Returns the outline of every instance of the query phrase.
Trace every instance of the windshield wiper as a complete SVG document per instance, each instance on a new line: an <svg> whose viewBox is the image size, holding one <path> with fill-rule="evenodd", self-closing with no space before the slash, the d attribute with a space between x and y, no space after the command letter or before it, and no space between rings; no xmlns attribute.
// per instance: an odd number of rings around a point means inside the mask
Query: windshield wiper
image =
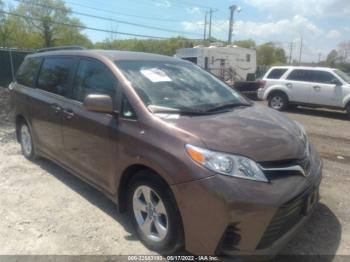
<svg viewBox="0 0 350 262"><path fill-rule="evenodd" d="M148 107L152 113L157 113L161 114L162 113L167 114L171 114L190 115L204 115L207 113L203 111L198 111L186 109L173 108L160 106L154 105L149 105Z"/></svg>
<svg viewBox="0 0 350 262"><path fill-rule="evenodd" d="M250 106L250 104L246 103L239 103L236 102L232 103L227 103L216 106L209 109L204 112L213 112L236 107L245 106Z"/></svg>

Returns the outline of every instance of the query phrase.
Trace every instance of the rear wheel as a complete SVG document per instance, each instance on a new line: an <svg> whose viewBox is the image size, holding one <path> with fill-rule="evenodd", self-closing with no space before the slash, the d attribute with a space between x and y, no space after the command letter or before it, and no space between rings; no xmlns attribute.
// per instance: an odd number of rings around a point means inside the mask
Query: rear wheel
<svg viewBox="0 0 350 262"><path fill-rule="evenodd" d="M269 97L268 102L269 107L270 107L276 110L281 111L282 111L286 109L288 105L288 98L284 93L280 92L274 92L276 93L272 93Z"/></svg>
<svg viewBox="0 0 350 262"><path fill-rule="evenodd" d="M346 110L348 118L349 120L350 118L350 103L348 103Z"/></svg>
<svg viewBox="0 0 350 262"><path fill-rule="evenodd" d="M37 157L34 146L31 132L28 125L24 122L22 122L19 127L20 141L22 152L25 157L30 160L34 161Z"/></svg>
<svg viewBox="0 0 350 262"><path fill-rule="evenodd" d="M141 172L132 179L128 195L128 213L134 227L135 231L143 244L150 249L165 254L170 254L179 251L183 245L183 231L181 219L175 200L168 186L162 181L157 179L153 179L152 174L154 173L146 172Z"/></svg>

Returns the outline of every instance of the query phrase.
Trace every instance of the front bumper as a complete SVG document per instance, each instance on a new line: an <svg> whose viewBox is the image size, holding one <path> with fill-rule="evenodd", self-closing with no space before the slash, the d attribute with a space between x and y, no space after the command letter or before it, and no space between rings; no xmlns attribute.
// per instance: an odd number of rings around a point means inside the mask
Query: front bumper
<svg viewBox="0 0 350 262"><path fill-rule="evenodd" d="M263 88L259 88L257 91L257 96L259 100L264 100L264 89Z"/></svg>
<svg viewBox="0 0 350 262"><path fill-rule="evenodd" d="M268 238L272 231L276 219L286 206L296 200L305 199L304 196L318 191L321 179L322 167L321 161L317 153L312 148L311 161L311 171L309 176L293 175L274 179L269 183L257 182L220 175L216 175L203 179L181 184L173 185L172 188L177 200L184 226L186 250L198 255L227 255L231 256L252 255L275 255L282 247L294 234L312 212L312 210L290 225L290 228L284 229L283 234L277 235L273 240ZM302 202L298 208L305 208ZM227 239L232 242L227 245Z"/></svg>

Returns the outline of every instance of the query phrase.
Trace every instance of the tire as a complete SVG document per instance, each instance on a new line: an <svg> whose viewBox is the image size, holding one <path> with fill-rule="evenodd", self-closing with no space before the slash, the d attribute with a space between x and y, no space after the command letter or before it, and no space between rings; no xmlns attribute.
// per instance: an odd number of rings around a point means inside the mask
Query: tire
<svg viewBox="0 0 350 262"><path fill-rule="evenodd" d="M23 120L22 122L19 126L19 136L20 140L21 148L23 154L27 159L32 161L36 160L38 156L37 156L34 145L32 137L32 134L28 125Z"/></svg>
<svg viewBox="0 0 350 262"><path fill-rule="evenodd" d="M181 250L183 246L183 229L181 217L174 197L168 185L160 179L156 178L155 174L149 171L141 171L133 177L129 186L127 200L128 214L137 235L143 244L150 249L164 255L173 254Z"/></svg>
<svg viewBox="0 0 350 262"><path fill-rule="evenodd" d="M268 106L278 111L283 111L288 107L289 101L288 103L288 98L284 93L280 92L275 92L271 94L268 99Z"/></svg>
<svg viewBox="0 0 350 262"><path fill-rule="evenodd" d="M346 111L348 119L350 120L350 102L347 106Z"/></svg>

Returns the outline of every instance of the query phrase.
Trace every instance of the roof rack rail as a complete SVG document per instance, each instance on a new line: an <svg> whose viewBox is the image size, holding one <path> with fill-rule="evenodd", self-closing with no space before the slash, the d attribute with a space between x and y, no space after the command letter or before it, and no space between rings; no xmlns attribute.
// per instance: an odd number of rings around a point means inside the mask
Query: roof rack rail
<svg viewBox="0 0 350 262"><path fill-rule="evenodd" d="M86 48L79 46L58 46L56 47L51 47L39 49L37 52L39 53L42 52L54 51L63 50L86 50Z"/></svg>

